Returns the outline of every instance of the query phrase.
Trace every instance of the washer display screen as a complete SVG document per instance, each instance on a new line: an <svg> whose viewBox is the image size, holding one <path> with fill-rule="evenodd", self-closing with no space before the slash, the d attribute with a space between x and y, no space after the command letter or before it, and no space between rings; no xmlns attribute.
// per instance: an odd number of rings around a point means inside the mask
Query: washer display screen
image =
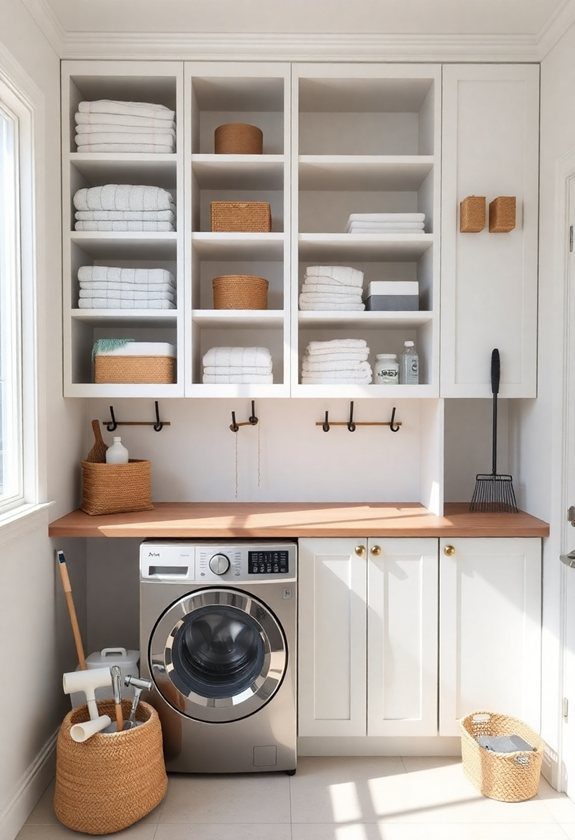
<svg viewBox="0 0 575 840"><path fill-rule="evenodd" d="M265 550L261 551L248 551L248 570L249 574L285 574L289 572L289 552L285 550L280 550L276 551L270 550Z"/></svg>

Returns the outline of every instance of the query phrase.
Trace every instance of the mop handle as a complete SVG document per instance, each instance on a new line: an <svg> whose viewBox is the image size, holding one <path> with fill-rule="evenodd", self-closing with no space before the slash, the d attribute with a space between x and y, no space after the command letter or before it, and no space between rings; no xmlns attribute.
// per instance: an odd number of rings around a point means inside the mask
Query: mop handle
<svg viewBox="0 0 575 840"><path fill-rule="evenodd" d="M497 399L500 383L500 357L498 349L493 349L491 359L491 388L493 396L493 420L492 424L493 428L492 435L492 475L496 475L497 471Z"/></svg>
<svg viewBox="0 0 575 840"><path fill-rule="evenodd" d="M79 663L80 670L86 670L86 661L76 612L72 594L72 589L64 554L61 550L57 551L58 566L68 609L75 644Z"/></svg>

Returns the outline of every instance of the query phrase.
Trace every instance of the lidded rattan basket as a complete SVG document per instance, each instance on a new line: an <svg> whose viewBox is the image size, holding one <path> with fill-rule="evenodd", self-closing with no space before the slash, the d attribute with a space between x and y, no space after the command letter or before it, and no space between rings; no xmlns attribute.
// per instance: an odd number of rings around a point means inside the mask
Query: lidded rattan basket
<svg viewBox="0 0 575 840"><path fill-rule="evenodd" d="M267 279L258 276L246 275L224 275L213 278L212 282L213 290L213 303L215 309L255 309L262 310L267 309L268 288L269 284Z"/></svg>
<svg viewBox="0 0 575 840"><path fill-rule="evenodd" d="M147 460L131 460L126 464L112 464L93 462L83 460L81 464L82 480L82 497L80 507L83 511L91 515L99 515L140 511L153 509L151 498L151 462Z"/></svg>
<svg viewBox="0 0 575 840"><path fill-rule="evenodd" d="M213 232L271 232L271 208L268 202L249 201L245 202L233 201L212 201L211 206L211 228Z"/></svg>
<svg viewBox="0 0 575 840"><path fill-rule="evenodd" d="M242 123L229 123L218 126L215 130L214 144L215 154L262 154L263 150L263 133L259 128L253 125Z"/></svg>
<svg viewBox="0 0 575 840"><path fill-rule="evenodd" d="M144 723L134 728L119 732L99 733L82 743L73 742L70 732L72 725L89 720L87 706L78 707L67 714L61 726L57 742L56 780L54 798L54 811L59 821L71 830L94 835L110 834L126 828L144 817L160 804L167 790L167 779L164 762L161 726L156 709L144 702L139 703L135 717ZM114 721L114 702L110 701L97 702L100 714L108 714ZM129 717L130 701L122 701L125 720Z"/></svg>

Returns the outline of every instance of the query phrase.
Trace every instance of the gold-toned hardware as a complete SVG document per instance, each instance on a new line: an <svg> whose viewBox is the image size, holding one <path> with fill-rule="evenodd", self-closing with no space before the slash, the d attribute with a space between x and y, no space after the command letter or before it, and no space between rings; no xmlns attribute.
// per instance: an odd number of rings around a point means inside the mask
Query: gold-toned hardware
<svg viewBox="0 0 575 840"><path fill-rule="evenodd" d="M378 545L373 545L370 550L372 555L377 556L381 555L381 547Z"/></svg>
<svg viewBox="0 0 575 840"><path fill-rule="evenodd" d="M365 546L361 545L357 545L359 546L356 546L355 551L356 555L361 556L363 556L365 552Z"/></svg>
<svg viewBox="0 0 575 840"><path fill-rule="evenodd" d="M452 545L448 545L444 547L444 553L445 555L450 557L454 555L455 555L456 551L455 547Z"/></svg>

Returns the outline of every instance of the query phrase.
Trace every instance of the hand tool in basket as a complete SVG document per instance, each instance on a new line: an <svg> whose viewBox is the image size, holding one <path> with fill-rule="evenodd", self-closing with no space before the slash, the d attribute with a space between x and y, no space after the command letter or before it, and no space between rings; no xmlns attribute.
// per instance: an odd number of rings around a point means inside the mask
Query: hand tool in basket
<svg viewBox="0 0 575 840"><path fill-rule="evenodd" d="M95 442L92 448L86 457L86 461L94 463L104 463L106 460L106 455L107 447L102 437L100 425L100 421L95 418L92 422L92 427L94 434Z"/></svg>
<svg viewBox="0 0 575 840"><path fill-rule="evenodd" d="M134 696L128 720L124 725L124 729L130 729L136 727L138 723L135 718L137 707L139 703L141 695L144 690L151 691L152 687L152 681L128 675L124 678L124 682L127 687L134 687Z"/></svg>
<svg viewBox="0 0 575 840"><path fill-rule="evenodd" d="M121 669L117 664L110 667L113 691L115 709L116 725L116 731L122 731L124 724L122 707L121 688Z"/></svg>
<svg viewBox="0 0 575 840"><path fill-rule="evenodd" d="M492 443L492 474L477 474L475 488L470 506L470 512L504 512L517 513L518 511L511 475L507 474L497 474L497 403L500 381L500 355L498 349L493 349L491 359L491 388L493 396Z"/></svg>

